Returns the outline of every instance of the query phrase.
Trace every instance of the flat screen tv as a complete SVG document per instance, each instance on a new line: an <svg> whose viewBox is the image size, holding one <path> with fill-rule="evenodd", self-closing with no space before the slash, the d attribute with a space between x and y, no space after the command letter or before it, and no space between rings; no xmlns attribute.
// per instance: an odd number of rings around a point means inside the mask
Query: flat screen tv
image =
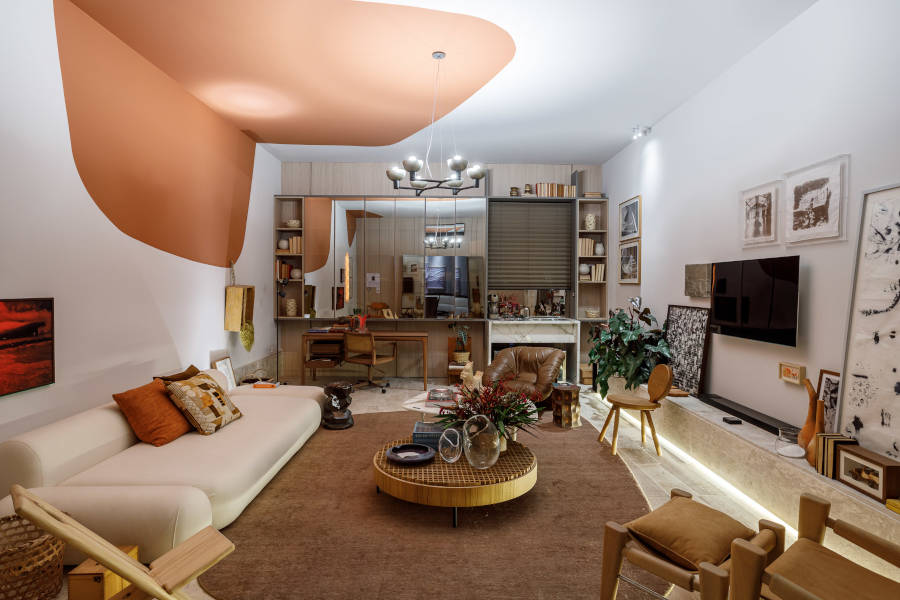
<svg viewBox="0 0 900 600"><path fill-rule="evenodd" d="M790 346L797 345L799 255L773 258L714 263L712 271L712 307L710 319L710 328L714 333Z"/></svg>

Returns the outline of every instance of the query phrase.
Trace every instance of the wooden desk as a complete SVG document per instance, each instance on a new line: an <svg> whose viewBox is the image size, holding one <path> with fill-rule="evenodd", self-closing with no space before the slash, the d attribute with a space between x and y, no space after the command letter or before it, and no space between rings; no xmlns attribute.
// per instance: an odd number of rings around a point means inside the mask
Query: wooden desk
<svg viewBox="0 0 900 600"><path fill-rule="evenodd" d="M428 332L418 331L386 331L374 330L373 334L376 342L417 342L422 344L423 372L423 389L427 391L428 355ZM314 341L338 341L343 339L343 333L337 332L306 332L302 334L301 341L300 364L300 385L306 385L306 361L309 351L309 344Z"/></svg>

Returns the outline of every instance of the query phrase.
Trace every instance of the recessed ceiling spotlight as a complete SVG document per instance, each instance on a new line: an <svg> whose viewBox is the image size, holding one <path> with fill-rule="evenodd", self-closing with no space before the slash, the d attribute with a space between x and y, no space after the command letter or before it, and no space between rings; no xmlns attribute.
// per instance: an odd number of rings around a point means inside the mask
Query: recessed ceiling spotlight
<svg viewBox="0 0 900 600"><path fill-rule="evenodd" d="M636 125L632 129L632 139L636 140L641 137L649 135L651 131L651 127L647 126Z"/></svg>

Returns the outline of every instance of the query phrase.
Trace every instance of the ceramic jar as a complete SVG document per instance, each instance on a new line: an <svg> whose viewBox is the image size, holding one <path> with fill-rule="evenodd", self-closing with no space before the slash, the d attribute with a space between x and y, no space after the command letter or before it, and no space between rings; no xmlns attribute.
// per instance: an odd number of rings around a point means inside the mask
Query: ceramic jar
<svg viewBox="0 0 900 600"><path fill-rule="evenodd" d="M589 275L591 272L591 268L590 264L586 263L579 263L579 274L582 275Z"/></svg>
<svg viewBox="0 0 900 600"><path fill-rule="evenodd" d="M595 243L594 250L594 255L597 256L604 256L605 252L605 248L603 243L599 241Z"/></svg>
<svg viewBox="0 0 900 600"><path fill-rule="evenodd" d="M289 241L286 239L282 239L278 241L278 248L281 250L285 250L289 249Z"/></svg>
<svg viewBox="0 0 900 600"><path fill-rule="evenodd" d="M297 300L293 299L287 299L285 305L285 312L286 316L293 317L297 316L298 312L298 307Z"/></svg>
<svg viewBox="0 0 900 600"><path fill-rule="evenodd" d="M592 213L588 213L585 217L584 226L585 230L592 231L596 229L596 215Z"/></svg>
<svg viewBox="0 0 900 600"><path fill-rule="evenodd" d="M290 279L294 280L298 280L300 279L302 275L302 271L298 268L293 268L290 272Z"/></svg>

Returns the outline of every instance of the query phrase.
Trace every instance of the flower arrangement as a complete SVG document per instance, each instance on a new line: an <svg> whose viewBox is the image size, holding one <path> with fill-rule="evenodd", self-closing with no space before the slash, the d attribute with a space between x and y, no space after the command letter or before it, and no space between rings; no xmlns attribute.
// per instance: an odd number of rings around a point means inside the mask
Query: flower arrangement
<svg viewBox="0 0 900 600"><path fill-rule="evenodd" d="M476 415L484 415L494 424L502 437L509 439L518 428L526 431L537 423L538 417L536 402L540 400L536 394L527 394L509 389L501 380L490 385L474 389L462 389L456 400L456 406L442 407L437 421L445 428L460 426L469 418Z"/></svg>

